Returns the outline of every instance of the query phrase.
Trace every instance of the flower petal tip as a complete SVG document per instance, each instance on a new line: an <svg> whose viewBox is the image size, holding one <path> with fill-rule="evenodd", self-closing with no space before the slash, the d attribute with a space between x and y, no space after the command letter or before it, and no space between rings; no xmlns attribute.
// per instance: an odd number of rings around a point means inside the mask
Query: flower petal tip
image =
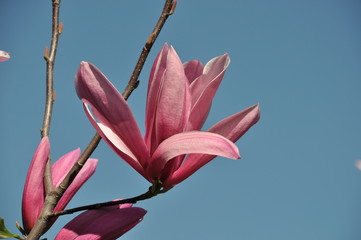
<svg viewBox="0 0 361 240"><path fill-rule="evenodd" d="M0 50L0 62L6 61L10 59L10 53L3 51Z"/></svg>
<svg viewBox="0 0 361 240"><path fill-rule="evenodd" d="M255 120L256 118L255 122L258 122L260 118L261 113L260 112L260 104L258 103L252 107L254 108L254 111L256 111L256 115Z"/></svg>

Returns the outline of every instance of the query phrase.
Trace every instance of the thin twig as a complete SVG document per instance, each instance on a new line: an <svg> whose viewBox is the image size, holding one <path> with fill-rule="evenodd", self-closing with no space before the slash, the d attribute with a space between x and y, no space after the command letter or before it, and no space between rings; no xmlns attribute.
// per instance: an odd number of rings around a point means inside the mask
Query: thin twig
<svg viewBox="0 0 361 240"><path fill-rule="evenodd" d="M163 10L158 20L158 21L149 37L146 42L143 48L137 63L129 81L127 86L122 95L126 101L132 92L139 85L139 81L138 79L145 62L148 55L152 47L158 36L166 21L169 16L172 15L175 9L177 2L176 0L166 0Z"/></svg>
<svg viewBox="0 0 361 240"><path fill-rule="evenodd" d="M53 89L54 64L55 60L58 42L59 36L62 31L62 24L59 24L59 20L60 0L53 0L52 3L53 10L52 11L52 36L51 40L50 51L46 46L44 53L44 58L46 62L46 101L44 114L43 123L41 130L41 137L49 136L50 127L52 112L53 104L55 100L55 93Z"/></svg>
<svg viewBox="0 0 361 240"><path fill-rule="evenodd" d="M53 186L52 175L52 168L51 159L49 155L45 168L44 175L44 183L45 195L49 194L50 192L54 190Z"/></svg>
<svg viewBox="0 0 361 240"><path fill-rule="evenodd" d="M71 169L68 173L64 179L55 190L50 194L54 196L56 201L58 201L65 191L70 185L73 181L81 169L94 151L98 145L101 139L100 135L96 133L86 148L83 152L78 160Z"/></svg>
<svg viewBox="0 0 361 240"><path fill-rule="evenodd" d="M91 141L80 157L76 164L71 169L67 175L58 187L47 195L41 212L36 223L26 239L39 239L48 229L49 219L55 216L53 210L64 193L81 169L98 145L101 139L100 134L95 134ZM153 31L144 46L138 61L133 72L126 88L123 94L124 99L127 100L133 91L139 84L138 78L148 55L163 26L170 15L173 14L177 1L175 0L166 0L162 13ZM53 54L55 58L56 48L50 48L50 56L48 56L47 49L44 57L47 62L47 78L50 77L51 81L51 85L50 88L47 81L47 89L51 89L51 98L47 98L47 106L48 104L48 99L51 103L48 111L46 110L44 117L44 122L43 127L41 130L42 136L48 136L50 124L52 104L55 98L55 93L53 90L52 84L53 74L48 75L48 68L53 73L54 59L48 63L48 59ZM60 0L53 0L53 21L58 22ZM156 195L153 191L149 191L134 198L127 199L129 201L137 201L149 198ZM57 29L58 33L53 45L53 39L51 46L56 46L58 34L62 33L62 25L58 24L56 29L53 24L53 30ZM54 11L54 5L58 9ZM49 117L45 121L45 115ZM54 17L56 13L56 19ZM49 110L49 115L47 114Z"/></svg>
<svg viewBox="0 0 361 240"><path fill-rule="evenodd" d="M139 201L148 199L153 197L158 194L152 193L150 189L148 191L138 196L131 198L119 200L93 204L74 208L56 212L55 212L49 216L52 217L57 217L63 215L71 214L77 212L86 210L97 209L104 207L112 206L122 204L131 203L133 204Z"/></svg>
<svg viewBox="0 0 361 240"><path fill-rule="evenodd" d="M144 200L149 199L158 195L166 192L170 190L172 187L168 188L163 187L161 182L160 181L158 182L154 182L152 186L150 187L149 187L148 191L140 195L131 198L105 202L88 205L78 207L64 210L62 211L54 212L48 217L56 217L64 215L72 214L80 211L97 209L105 207L123 204L134 204L140 201Z"/></svg>
<svg viewBox="0 0 361 240"><path fill-rule="evenodd" d="M41 137L49 136L52 113L53 108L53 104L55 100L55 92L53 88L54 76L54 65L58 43L59 37L62 31L62 25L63 24L59 23L60 0L52 0L52 32L50 48L50 53L48 47L45 47L44 56L46 63L46 100L43 120L43 124L41 130ZM46 194L53 190L52 176L51 169L51 157L49 156L46 166L44 176L44 186Z"/></svg>

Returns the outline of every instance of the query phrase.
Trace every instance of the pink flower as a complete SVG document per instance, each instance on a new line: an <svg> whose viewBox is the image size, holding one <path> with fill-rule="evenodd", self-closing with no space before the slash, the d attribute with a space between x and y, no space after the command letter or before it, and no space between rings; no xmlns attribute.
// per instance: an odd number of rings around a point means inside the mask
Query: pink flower
<svg viewBox="0 0 361 240"><path fill-rule="evenodd" d="M101 208L96 210L89 210L79 215L67 224L60 231L54 240L107 240L117 239L136 225L142 220L147 211L141 208L135 207L131 207L133 204L122 204L124 205L119 205Z"/></svg>
<svg viewBox="0 0 361 240"><path fill-rule="evenodd" d="M45 199L44 184L43 180L45 168L50 151L50 143L48 137L44 137L41 141L33 157L31 164L29 168L23 193L22 206L22 214L24 229L28 234L35 224L43 206L44 200ZM92 175L95 171L98 160L94 159L89 159L74 180L59 201L54 211L59 211L64 209L71 199L80 188ZM53 164L52 169L52 180L55 189L61 182L80 156L80 148L66 154Z"/></svg>
<svg viewBox="0 0 361 240"><path fill-rule="evenodd" d="M121 95L102 73L92 64L85 62L81 63L76 76L76 88L78 96L83 102L86 113L92 124L105 141L115 152L151 183L161 182L163 187L172 187L185 179L218 155L229 158L236 159L240 158L238 148L233 142L237 141L247 130L259 120L259 106L255 105L221 121L206 131L199 131L206 120L213 98L222 79L230 60L227 54L214 58L204 66L198 61L192 61L182 64L175 50L165 44L155 60L151 71L148 89L146 109L146 133L144 139L128 105Z"/></svg>
<svg viewBox="0 0 361 240"><path fill-rule="evenodd" d="M6 61L10 59L10 54L1 50L0 51L0 62Z"/></svg>

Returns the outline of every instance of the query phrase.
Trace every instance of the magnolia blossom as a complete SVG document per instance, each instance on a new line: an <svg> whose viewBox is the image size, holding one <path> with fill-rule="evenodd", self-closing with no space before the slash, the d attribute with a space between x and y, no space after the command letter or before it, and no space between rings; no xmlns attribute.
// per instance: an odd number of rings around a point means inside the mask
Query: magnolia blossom
<svg viewBox="0 0 361 240"><path fill-rule="evenodd" d="M10 59L10 54L4 51L0 50L0 62L6 61Z"/></svg>
<svg viewBox="0 0 361 240"><path fill-rule="evenodd" d="M22 206L22 214L24 229L28 234L36 222L44 203L45 196L44 187L44 174L45 168L50 152L50 143L48 137L44 137L41 141L33 157L27 176L23 193ZM59 201L54 211L59 211L64 209L71 199L80 188L92 175L95 171L98 161L95 159L88 159L88 160L76 177L72 183L65 192ZM54 188L58 187L61 182L80 156L80 148L66 154L53 164L52 169L52 179Z"/></svg>
<svg viewBox="0 0 361 240"><path fill-rule="evenodd" d="M60 231L54 240L107 240L117 239L136 225L142 220L147 211L141 208L136 207L132 207L132 204L125 204L121 205L111 206L93 210L89 210L79 215L67 224Z"/></svg>
<svg viewBox="0 0 361 240"><path fill-rule="evenodd" d="M230 60L227 54L214 58L204 66L198 61L193 60L183 64L174 49L165 44L155 60L150 74L146 106L146 132L143 138L135 119L127 103L122 96L98 68L87 62L82 62L77 73L75 83L78 96L83 101L84 109L93 126L111 148L140 174L152 183L161 183L163 187L169 188L179 183L217 156L221 156L233 159L240 158L238 148L234 143L253 125L259 120L260 113L258 104L233 115L221 121L206 131L200 131L207 117L214 96L229 64Z"/></svg>

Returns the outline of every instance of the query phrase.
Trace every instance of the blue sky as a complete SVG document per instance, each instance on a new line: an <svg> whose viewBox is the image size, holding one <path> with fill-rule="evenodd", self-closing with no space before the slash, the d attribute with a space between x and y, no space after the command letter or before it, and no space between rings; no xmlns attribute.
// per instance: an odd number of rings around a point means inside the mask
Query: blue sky
<svg viewBox="0 0 361 240"><path fill-rule="evenodd" d="M261 121L237 142L243 159L237 161L218 158L167 193L137 204L149 211L142 222L121 239L184 239L311 240L361 240L361 172L354 167L355 160L361 158L361 44L361 2L356 0L273 0L179 1L175 14L170 17L153 48L140 77L140 86L128 100L143 132L147 82L152 61L164 42L172 44L183 61L198 59L205 63L212 58L226 52L230 54L231 62L215 99L205 129L222 119L251 105L261 103ZM126 1L62 0L60 14L64 27L60 40L55 69L55 89L57 94L51 130L52 159L56 159L77 147L84 148L95 132L85 115L74 89L74 77L80 61L89 61L99 67L120 91L124 89L143 45L158 18L163 2L159 0ZM11 60L0 63L0 100L2 111L0 122L0 141L1 181L0 216L4 218L9 229L15 232L14 222L21 219L21 197L28 166L39 141L45 97L45 63L42 57L44 48L50 44L51 1L19 1L1 0L0 5L0 49L11 53ZM101 143L92 157L100 159L97 171L71 202L68 207L134 196L146 191L150 184L112 152L105 143ZM61 217L45 237L52 239L60 228L73 217Z"/></svg>

